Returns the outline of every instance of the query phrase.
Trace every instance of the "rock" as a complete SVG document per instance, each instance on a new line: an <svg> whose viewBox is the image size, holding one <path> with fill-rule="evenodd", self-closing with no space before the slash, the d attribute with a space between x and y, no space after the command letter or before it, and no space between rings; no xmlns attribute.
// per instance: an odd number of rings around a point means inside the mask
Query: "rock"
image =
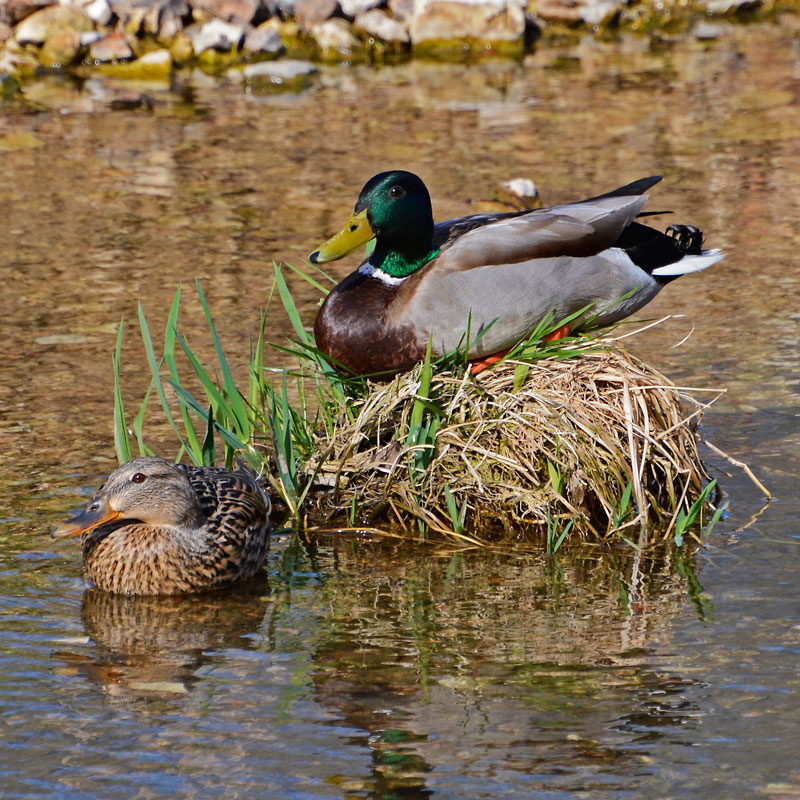
<svg viewBox="0 0 800 800"><path fill-rule="evenodd" d="M104 75L131 80L166 80L170 77L173 65L171 53L166 49L160 49L148 53L136 60L123 63L107 63L98 65L97 70Z"/></svg>
<svg viewBox="0 0 800 800"><path fill-rule="evenodd" d="M406 25L390 16L382 10L374 9L358 15L354 21L354 29L383 42L408 43L410 39Z"/></svg>
<svg viewBox="0 0 800 800"><path fill-rule="evenodd" d="M694 26L691 31L695 38L701 41L713 40L719 37L723 32L722 26L715 24L702 21L698 21Z"/></svg>
<svg viewBox="0 0 800 800"><path fill-rule="evenodd" d="M534 9L538 18L545 21L569 24L577 24L582 23L597 28L606 26L618 17L622 9L622 0L537 0Z"/></svg>
<svg viewBox="0 0 800 800"><path fill-rule="evenodd" d="M428 41L461 39L468 38L490 42L516 41L522 38L525 30L525 17L523 5L516 0L418 0L409 21L410 40L415 44Z"/></svg>
<svg viewBox="0 0 800 800"><path fill-rule="evenodd" d="M35 55L25 50L14 38L8 40L5 46L0 52L0 72L6 72L15 77L20 76L32 76L39 68L39 62Z"/></svg>
<svg viewBox="0 0 800 800"><path fill-rule="evenodd" d="M214 50L222 52L227 52L238 47L244 37L244 28L239 25L216 19L201 26L193 26L186 29L186 33L190 37L195 55L199 55L207 50Z"/></svg>
<svg viewBox="0 0 800 800"><path fill-rule="evenodd" d="M338 57L348 57L352 55L353 51L359 47L359 42L353 34L347 21L343 19L331 19L313 27L309 32L311 37L317 45L323 58Z"/></svg>
<svg viewBox="0 0 800 800"><path fill-rule="evenodd" d="M279 60L281 61L261 62L245 66L242 71L243 77L247 80L253 80L259 78L265 78L277 82L294 80L299 77L308 76L317 71L315 66L309 62L291 59Z"/></svg>
<svg viewBox="0 0 800 800"><path fill-rule="evenodd" d="M116 32L104 37L91 45L89 52L90 59L96 62L103 63L115 61L128 61L134 57L134 53L129 44L125 36L120 32Z"/></svg>
<svg viewBox="0 0 800 800"><path fill-rule="evenodd" d="M538 19L548 22L558 22L570 24L581 23L581 10L579 6L571 0L538 0L534 7L535 12Z"/></svg>
<svg viewBox="0 0 800 800"><path fill-rule="evenodd" d="M179 30L169 41L169 49L175 62L180 63L188 62L194 55L194 49L190 38L184 30Z"/></svg>
<svg viewBox="0 0 800 800"><path fill-rule="evenodd" d="M352 20L359 14L366 12L383 4L383 0L339 0L339 4L344 15Z"/></svg>
<svg viewBox="0 0 800 800"><path fill-rule="evenodd" d="M12 27L4 22L0 22L0 45L12 37L13 33Z"/></svg>
<svg viewBox="0 0 800 800"><path fill-rule="evenodd" d="M244 53L255 53L278 54L281 50L283 46L279 32L275 27L268 24L264 24L247 32L243 46Z"/></svg>
<svg viewBox="0 0 800 800"><path fill-rule="evenodd" d="M310 76L316 71L316 67L308 62L290 59L276 61L262 62L246 66L240 74L249 85L255 89L260 89L300 91L308 86Z"/></svg>
<svg viewBox="0 0 800 800"><path fill-rule="evenodd" d="M415 4L415 0L388 0L388 9L395 18L402 21L408 19L413 12Z"/></svg>
<svg viewBox="0 0 800 800"><path fill-rule="evenodd" d="M313 27L322 23L329 19L336 11L338 4L338 0L297 0L294 11L295 20L304 32L309 32Z"/></svg>
<svg viewBox="0 0 800 800"><path fill-rule="evenodd" d="M68 32L55 34L48 37L43 44L38 54L39 60L44 67L58 68L70 65L78 61L83 50L80 32Z"/></svg>
<svg viewBox="0 0 800 800"><path fill-rule="evenodd" d="M184 20L190 20L191 12L188 3L184 0L149 0L147 4L153 6L146 15L144 21L144 28L146 32L156 34L163 39L168 40L184 28Z"/></svg>
<svg viewBox="0 0 800 800"><path fill-rule="evenodd" d="M255 19L260 10L260 0L192 0L192 5L204 11L214 18L238 23L249 24Z"/></svg>
<svg viewBox="0 0 800 800"><path fill-rule="evenodd" d="M107 26L111 21L113 17L113 12L108 0L89 0L89 2L83 4L83 8L86 14L97 24L101 26Z"/></svg>
<svg viewBox="0 0 800 800"><path fill-rule="evenodd" d="M297 0L262 0L262 6L268 15L275 16L280 16L286 19L294 17Z"/></svg>
<svg viewBox="0 0 800 800"><path fill-rule="evenodd" d="M87 47L104 38L104 34L98 31L92 31L79 34L79 38L81 47Z"/></svg>
<svg viewBox="0 0 800 800"><path fill-rule="evenodd" d="M8 72L0 70L0 97L5 96L9 96L15 93L19 88L19 82Z"/></svg>
<svg viewBox="0 0 800 800"><path fill-rule="evenodd" d="M48 6L56 4L57 0L0 0L0 21L1 21L13 27L27 17L36 12Z"/></svg>
<svg viewBox="0 0 800 800"><path fill-rule="evenodd" d="M620 13L621 9L614 0L602 0L599 2L595 2L580 6L580 20L586 24L597 28L607 26Z"/></svg>
<svg viewBox="0 0 800 800"><path fill-rule="evenodd" d="M172 56L168 49L164 48L150 52L139 58L136 64L152 73L168 74L172 69Z"/></svg>
<svg viewBox="0 0 800 800"><path fill-rule="evenodd" d="M183 29L184 21L190 19L190 10L186 0L108 0L113 13L119 18L120 24L124 31L134 36L144 33L169 39Z"/></svg>
<svg viewBox="0 0 800 800"><path fill-rule="evenodd" d="M761 5L761 0L706 0L700 3L701 8L704 7L709 14L717 16L734 14L756 8Z"/></svg>
<svg viewBox="0 0 800 800"><path fill-rule="evenodd" d="M522 200L529 201L538 199L538 190L533 180L528 178L517 178L506 181L501 184L501 189Z"/></svg>
<svg viewBox="0 0 800 800"><path fill-rule="evenodd" d="M29 44L42 45L46 40L55 36L73 33L77 34L94 30L94 25L91 19L79 8L69 5L50 6L32 14L17 26L15 33L15 40L21 44Z"/></svg>

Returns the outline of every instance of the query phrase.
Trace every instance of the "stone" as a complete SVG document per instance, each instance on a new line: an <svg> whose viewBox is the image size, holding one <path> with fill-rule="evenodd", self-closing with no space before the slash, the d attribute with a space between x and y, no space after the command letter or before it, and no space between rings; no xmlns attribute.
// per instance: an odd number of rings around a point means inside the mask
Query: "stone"
<svg viewBox="0 0 800 800"><path fill-rule="evenodd" d="M243 51L247 53L256 53L277 54L282 50L283 46L281 40L280 34L276 28L267 24L263 24L262 26L252 29L247 32L243 46Z"/></svg>
<svg viewBox="0 0 800 800"><path fill-rule="evenodd" d="M525 14L523 5L517 0L418 0L409 21L409 30L412 44L438 40L443 41L468 38L488 42L510 42L520 40L525 33Z"/></svg>
<svg viewBox="0 0 800 800"><path fill-rule="evenodd" d="M297 0L261 0L262 7L267 14L271 16L280 16L286 19L293 18L295 14L295 9Z"/></svg>
<svg viewBox="0 0 800 800"><path fill-rule="evenodd" d="M406 20L410 17L414 10L415 4L415 0L388 0L387 6L393 17L401 21Z"/></svg>
<svg viewBox="0 0 800 800"><path fill-rule="evenodd" d="M330 19L313 27L309 33L324 56L333 54L337 54L346 57L351 55L354 49L359 48L359 42L353 34L347 21L343 19Z"/></svg>
<svg viewBox="0 0 800 800"><path fill-rule="evenodd" d="M97 24L101 26L107 26L111 21L113 17L113 12L108 0L90 0L90 2L84 4L83 8L86 14Z"/></svg>
<svg viewBox="0 0 800 800"><path fill-rule="evenodd" d="M516 178L501 183L501 189L507 192L515 197L525 201L531 201L538 198L538 190L533 180L528 178Z"/></svg>
<svg viewBox="0 0 800 800"><path fill-rule="evenodd" d="M165 39L169 39L179 31L183 29L183 21L190 18L190 10L186 0L150 0L144 5L148 8L143 20L143 28L146 33L159 36Z"/></svg>
<svg viewBox="0 0 800 800"><path fill-rule="evenodd" d="M1 21L13 27L31 14L48 6L56 4L57 0L0 0L0 21Z"/></svg>
<svg viewBox="0 0 800 800"><path fill-rule="evenodd" d="M87 47L104 38L104 34L99 31L91 31L79 34L79 39L81 47Z"/></svg>
<svg viewBox="0 0 800 800"><path fill-rule="evenodd" d="M240 25L216 19L200 26L193 26L186 29L186 33L190 37L195 55L199 55L207 50L214 50L222 52L227 52L238 47L244 37L244 28Z"/></svg>
<svg viewBox="0 0 800 800"><path fill-rule="evenodd" d="M179 30L169 41L169 49L173 57L174 61L180 64L190 61L194 55L194 49L190 38L184 30Z"/></svg>
<svg viewBox="0 0 800 800"><path fill-rule="evenodd" d="M2 44L13 36L13 30L11 26L4 22L0 22L0 44Z"/></svg>
<svg viewBox="0 0 800 800"><path fill-rule="evenodd" d="M0 70L0 96L9 96L15 93L19 88L19 82L8 72Z"/></svg>
<svg viewBox="0 0 800 800"><path fill-rule="evenodd" d="M18 25L15 32L15 40L21 44L29 44L42 45L46 40L55 36L73 33L77 34L94 30L94 24L84 11L77 7L69 5L50 6L32 14Z"/></svg>
<svg viewBox="0 0 800 800"><path fill-rule="evenodd" d="M283 59L285 60L261 62L245 66L242 71L243 77L247 80L263 78L279 82L284 81L290 81L300 77L308 76L317 71L315 66L309 62L291 59Z"/></svg>
<svg viewBox="0 0 800 800"><path fill-rule="evenodd" d="M315 26L327 21L335 12L338 6L338 0L297 0L294 11L295 20L304 32L308 32Z"/></svg>
<svg viewBox="0 0 800 800"><path fill-rule="evenodd" d="M376 8L382 4L384 0L339 0L339 4L344 15L352 20L359 14L363 13Z"/></svg>
<svg viewBox="0 0 800 800"><path fill-rule="evenodd" d="M81 35L77 32L56 33L48 37L42 45L38 55L40 61L45 67L58 68L70 65L78 61L83 49L81 42Z"/></svg>
<svg viewBox="0 0 800 800"><path fill-rule="evenodd" d="M316 71L316 67L309 62L291 59L262 62L248 65L238 74L255 90L261 89L287 91L300 91L308 87L310 76Z"/></svg>
<svg viewBox="0 0 800 800"><path fill-rule="evenodd" d="M718 16L734 14L756 8L761 5L761 0L706 0L700 3L701 8L704 7L707 12L712 15Z"/></svg>
<svg viewBox="0 0 800 800"><path fill-rule="evenodd" d="M249 24L255 19L260 10L260 0L192 0L192 5L204 11L213 18L234 22Z"/></svg>
<svg viewBox="0 0 800 800"><path fill-rule="evenodd" d="M354 23L354 29L383 42L408 43L410 39L408 30L405 24L379 9L372 9L356 16Z"/></svg>
<svg viewBox="0 0 800 800"><path fill-rule="evenodd" d="M604 27L613 21L620 14L621 9L614 0L602 0L599 2L595 2L580 6L580 18L582 22L595 28Z"/></svg>
<svg viewBox="0 0 800 800"><path fill-rule="evenodd" d="M164 73L170 72L172 68L172 56L168 49L163 48L147 53L140 57L136 63L140 66L155 71L160 71Z"/></svg>
<svg viewBox="0 0 800 800"><path fill-rule="evenodd" d="M153 81L169 80L173 66L172 57L168 49L160 49L148 53L136 60L123 63L117 62L99 64L96 68L99 73L107 76L130 80Z"/></svg>
<svg viewBox="0 0 800 800"><path fill-rule="evenodd" d="M8 40L4 48L0 49L0 72L6 72L15 77L20 76L32 76L39 68L39 62L35 55L24 49L14 38Z"/></svg>
<svg viewBox="0 0 800 800"><path fill-rule="evenodd" d="M124 31L134 36L143 33L168 39L175 35L184 28L184 20L190 20L190 10L186 0L108 0L113 13L119 18L120 24Z"/></svg>
<svg viewBox="0 0 800 800"><path fill-rule="evenodd" d="M722 26L715 24L702 21L698 21L691 30L692 35L698 40L703 41L713 40L719 37L723 32Z"/></svg>
<svg viewBox="0 0 800 800"><path fill-rule="evenodd" d="M581 22L581 8L575 3L570 0L538 0L535 6L535 12L538 19L548 22L557 22L569 24L576 24Z"/></svg>
<svg viewBox="0 0 800 800"><path fill-rule="evenodd" d="M115 61L128 61L134 57L134 53L129 44L125 36L120 32L116 32L104 37L90 46L89 55L90 59L99 63L105 63Z"/></svg>

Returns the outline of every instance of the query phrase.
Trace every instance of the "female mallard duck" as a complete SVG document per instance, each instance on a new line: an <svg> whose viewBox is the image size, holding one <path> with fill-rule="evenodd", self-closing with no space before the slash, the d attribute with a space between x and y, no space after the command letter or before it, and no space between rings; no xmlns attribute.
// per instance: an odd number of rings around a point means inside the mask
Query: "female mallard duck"
<svg viewBox="0 0 800 800"><path fill-rule="evenodd" d="M434 224L429 193L421 178L404 170L380 173L367 182L344 229L310 255L312 263L323 263L343 257L375 237L374 253L330 292L315 319L316 345L338 365L358 374L397 373L424 359L429 338L436 357L461 347L470 328L469 358L494 361L549 317L558 322L590 305L590 310L569 323L575 329L588 319L602 327L627 317L650 301L667 282L684 273L701 271L724 258L719 250L702 250L702 233L692 226L672 225L664 234L635 221L648 198L642 194L661 177L644 178L603 195L575 203L529 211L469 216Z"/></svg>
<svg viewBox="0 0 800 800"><path fill-rule="evenodd" d="M269 545L269 500L250 474L242 470L232 472L222 469L176 465L157 457L135 458L115 470L84 510L54 530L52 537L81 536L84 562L89 578L101 590L126 594L171 594L206 590L254 575L263 565Z"/></svg>

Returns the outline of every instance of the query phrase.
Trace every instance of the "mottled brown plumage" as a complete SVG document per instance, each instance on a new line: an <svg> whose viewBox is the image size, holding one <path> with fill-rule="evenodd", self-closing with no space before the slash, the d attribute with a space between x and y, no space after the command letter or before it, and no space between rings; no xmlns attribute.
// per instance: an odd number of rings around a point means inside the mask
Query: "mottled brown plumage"
<svg viewBox="0 0 800 800"><path fill-rule="evenodd" d="M115 470L83 511L53 531L54 538L81 534L84 564L89 578L99 589L120 594L172 594L207 590L254 575L263 565L269 545L269 520L270 502L249 472L176 465L157 457L136 458Z"/></svg>

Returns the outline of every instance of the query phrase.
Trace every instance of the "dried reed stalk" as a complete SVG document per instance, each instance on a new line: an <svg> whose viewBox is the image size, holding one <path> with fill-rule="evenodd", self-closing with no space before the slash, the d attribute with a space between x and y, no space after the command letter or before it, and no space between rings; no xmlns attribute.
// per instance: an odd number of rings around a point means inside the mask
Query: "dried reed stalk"
<svg viewBox="0 0 800 800"><path fill-rule="evenodd" d="M603 538L622 529L664 519L662 530L681 504L692 503L708 478L698 453L694 429L706 405L696 403L662 375L607 338L588 351L563 361L503 362L474 378L435 373L426 399L425 419L435 430L420 444L409 444L413 409L420 393L421 366L387 384L376 384L358 406L356 420L338 417L332 437L320 432L316 452L325 454L323 462L309 465L325 489L316 496L316 507L329 521L417 528L420 521L443 533L456 534L445 488L458 509L467 504L465 530L488 532L500 529L534 530L575 519L575 531ZM420 469L417 460L428 458L427 468ZM626 514L624 497L626 493L632 500Z"/></svg>

